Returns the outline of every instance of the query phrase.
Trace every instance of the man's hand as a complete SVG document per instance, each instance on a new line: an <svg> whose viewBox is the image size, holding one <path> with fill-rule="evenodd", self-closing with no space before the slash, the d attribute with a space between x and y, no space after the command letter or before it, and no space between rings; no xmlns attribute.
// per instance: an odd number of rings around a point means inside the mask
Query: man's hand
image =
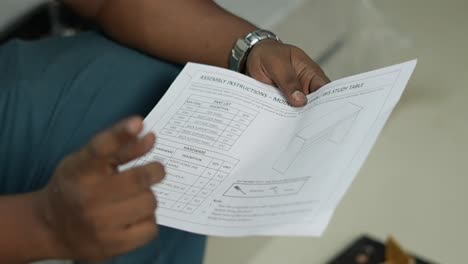
<svg viewBox="0 0 468 264"><path fill-rule="evenodd" d="M272 40L266 40L255 45L248 56L246 68L248 75L262 82L279 87L287 99L289 104L293 106L304 106L307 102L306 95L313 92L330 81L318 64L317 64L304 52L300 49L294 46L280 43Z"/></svg>
<svg viewBox="0 0 468 264"><path fill-rule="evenodd" d="M137 137L143 127L142 119L138 118L131 118L98 135L86 146L79 151L65 158L57 168L55 174L47 187L39 193L39 202L42 214L48 227L51 231L62 256L79 260L94 261L102 261L136 248L155 238L158 230L155 218L156 200L150 187L163 179L165 173L162 165L158 163L153 163L119 172L117 167L147 153L153 146L155 142L155 134L149 134L141 138Z"/></svg>

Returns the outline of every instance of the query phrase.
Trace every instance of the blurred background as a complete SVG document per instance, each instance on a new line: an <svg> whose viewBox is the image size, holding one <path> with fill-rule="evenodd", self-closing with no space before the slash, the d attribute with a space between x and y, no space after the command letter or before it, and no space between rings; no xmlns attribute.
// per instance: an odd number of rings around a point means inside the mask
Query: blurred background
<svg viewBox="0 0 468 264"><path fill-rule="evenodd" d="M320 238L259 237L247 238L210 238L207 249L206 264L262 263L325 263L363 233L383 241L389 235L393 235L410 251L439 263L466 263L464 252L468 235L468 66L468 1L464 0L293 0L217 0L221 5L260 26L274 31L286 42L299 46L323 66L327 74L333 79L417 58L418 65L402 99L382 133L364 166L338 208L325 234ZM31 29L26 22L50 20L67 22L61 24L53 23L45 27L55 34L73 34L76 30L89 26L53 5L44 5L42 0L2 0L10 7L0 10L0 42L14 36L36 38L44 35L44 28Z"/></svg>
<svg viewBox="0 0 468 264"><path fill-rule="evenodd" d="M320 62L329 76L334 79L416 58L419 63L398 106L384 129L365 164L338 208L325 234L320 238L249 238L235 239L215 238L209 239L206 264L221 263L225 264L244 263L254 264L281 263L295 264L326 263L359 236L364 233L381 240L392 234L410 251L439 263L467 263L464 251L467 245L468 226L468 96L468 1L464 0L317 0L285 1L265 1L258 9L271 9L262 17L255 17L248 3L243 8L225 0L227 5L240 14L244 13L260 25L269 27L287 42L301 47L313 58Z"/></svg>

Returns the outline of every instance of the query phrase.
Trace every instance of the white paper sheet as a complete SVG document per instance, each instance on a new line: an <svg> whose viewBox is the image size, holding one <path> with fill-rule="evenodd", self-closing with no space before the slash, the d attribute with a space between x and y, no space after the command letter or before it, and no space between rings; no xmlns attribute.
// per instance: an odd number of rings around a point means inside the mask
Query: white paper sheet
<svg viewBox="0 0 468 264"><path fill-rule="evenodd" d="M164 181L153 188L160 203L156 213L159 224L201 234L221 236L275 235L298 236L320 236L330 220L335 209L365 160L385 123L399 99L416 65L416 60L335 81L308 96L309 102L304 108L289 107L277 89L240 74L220 68L190 63L183 70L160 101L145 120L145 132L154 131L157 135L157 145L148 155L126 166L136 166L152 161L159 161L165 165L167 175Z"/></svg>

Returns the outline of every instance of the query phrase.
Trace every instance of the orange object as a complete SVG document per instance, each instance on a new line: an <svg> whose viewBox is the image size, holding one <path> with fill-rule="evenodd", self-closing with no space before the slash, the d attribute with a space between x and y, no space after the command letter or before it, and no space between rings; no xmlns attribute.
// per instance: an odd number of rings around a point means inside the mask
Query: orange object
<svg viewBox="0 0 468 264"><path fill-rule="evenodd" d="M414 258L409 255L398 243L394 238L390 236L387 240L386 245L386 260L385 264L414 264L416 263Z"/></svg>

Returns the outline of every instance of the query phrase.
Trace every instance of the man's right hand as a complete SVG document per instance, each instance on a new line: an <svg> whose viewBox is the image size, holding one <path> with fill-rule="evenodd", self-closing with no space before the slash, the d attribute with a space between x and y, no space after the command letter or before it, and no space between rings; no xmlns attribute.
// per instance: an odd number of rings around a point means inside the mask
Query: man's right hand
<svg viewBox="0 0 468 264"><path fill-rule="evenodd" d="M129 251L143 245L156 237L158 230L155 219L156 199L150 187L161 181L165 174L163 166L157 162L119 172L118 166L126 163L147 153L153 146L155 142L155 134L149 134L141 138L137 137L144 127L141 118L131 118L98 135L86 146L79 151L70 155L63 160L57 168L51 181L47 187L39 193L39 211L54 239L61 256L77 260L96 261L106 260L112 257Z"/></svg>

